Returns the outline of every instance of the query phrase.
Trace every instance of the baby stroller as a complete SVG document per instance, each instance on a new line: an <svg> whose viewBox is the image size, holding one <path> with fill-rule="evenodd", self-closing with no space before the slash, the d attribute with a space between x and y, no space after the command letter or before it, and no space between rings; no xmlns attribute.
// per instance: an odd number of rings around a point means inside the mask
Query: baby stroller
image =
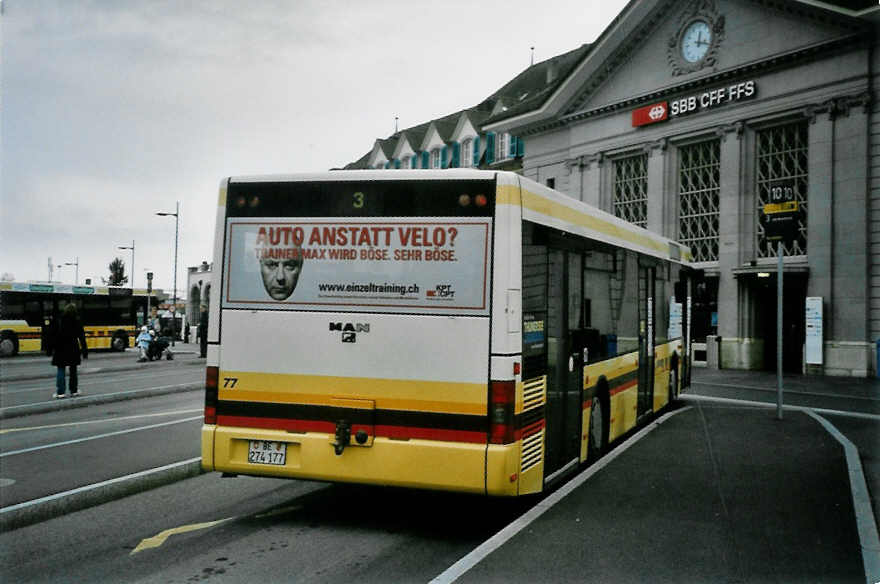
<svg viewBox="0 0 880 584"><path fill-rule="evenodd" d="M155 331L151 330L150 333L152 338L147 349L147 357L150 361L160 359L164 355L167 360L173 360L173 354L169 348L170 342L170 338L163 336L157 336Z"/></svg>

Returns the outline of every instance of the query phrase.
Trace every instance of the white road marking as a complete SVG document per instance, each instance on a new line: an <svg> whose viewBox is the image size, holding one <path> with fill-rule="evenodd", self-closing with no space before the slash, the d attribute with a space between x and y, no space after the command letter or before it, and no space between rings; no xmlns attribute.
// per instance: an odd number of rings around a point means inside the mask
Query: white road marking
<svg viewBox="0 0 880 584"><path fill-rule="evenodd" d="M858 533L860 541L864 569L867 583L880 582L880 539L872 506L864 475L858 450L851 441L840 432L827 420L808 410L806 413L815 419L843 446L846 456L851 490Z"/></svg>
<svg viewBox="0 0 880 584"><path fill-rule="evenodd" d="M181 410L175 411L117 417L113 418L105 418L94 420L86 420L78 422L74 422L28 427L0 429L0 435L8 433L26 431L39 430L99 423L107 423L133 419L195 413L204 411L200 408L195 409Z"/></svg>
<svg viewBox="0 0 880 584"><path fill-rule="evenodd" d="M13 451L1 453L0 458L56 447L62 446L110 437L134 432L138 431L151 429L203 419L203 416L199 416L191 417L162 423L139 427L118 431L92 436L39 446Z"/></svg>
<svg viewBox="0 0 880 584"><path fill-rule="evenodd" d="M557 491L538 503L528 511L458 561L432 580L428 584L445 584L452 583L526 527L579 486L672 416L691 409L687 407L666 414L644 428L561 487Z"/></svg>

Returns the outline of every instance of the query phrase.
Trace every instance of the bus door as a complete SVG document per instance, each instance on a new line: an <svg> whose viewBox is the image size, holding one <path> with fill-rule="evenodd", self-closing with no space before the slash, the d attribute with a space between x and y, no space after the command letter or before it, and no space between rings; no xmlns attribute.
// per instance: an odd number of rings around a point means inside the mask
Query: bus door
<svg viewBox="0 0 880 584"><path fill-rule="evenodd" d="M656 268L640 265L639 269L640 275L639 324L639 364L638 387L637 419L652 412L654 375L655 314Z"/></svg>
<svg viewBox="0 0 880 584"><path fill-rule="evenodd" d="M580 451L581 401L583 378L583 348L583 336L577 334L580 320L580 309L582 300L582 255L578 252L549 249L548 315L547 333L548 343L548 386L547 393L545 461L545 477L553 480L553 473L577 463Z"/></svg>

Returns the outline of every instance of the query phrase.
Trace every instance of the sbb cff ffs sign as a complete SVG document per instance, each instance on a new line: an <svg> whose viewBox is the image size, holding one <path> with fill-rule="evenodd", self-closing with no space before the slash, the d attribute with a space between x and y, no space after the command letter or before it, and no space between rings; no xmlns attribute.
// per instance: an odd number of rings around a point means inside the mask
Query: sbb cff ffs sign
<svg viewBox="0 0 880 584"><path fill-rule="evenodd" d="M730 103L754 97L757 91L757 84L753 79L748 81L738 82L725 87L720 87L698 93L683 96L670 101L664 101L645 106L632 111L632 126L637 127L664 121L700 111L711 110Z"/></svg>

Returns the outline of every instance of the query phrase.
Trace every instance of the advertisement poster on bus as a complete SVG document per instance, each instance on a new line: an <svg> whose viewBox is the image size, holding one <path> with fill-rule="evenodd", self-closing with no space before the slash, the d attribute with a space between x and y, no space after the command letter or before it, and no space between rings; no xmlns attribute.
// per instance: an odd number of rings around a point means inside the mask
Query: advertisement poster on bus
<svg viewBox="0 0 880 584"><path fill-rule="evenodd" d="M491 220L487 218L359 218L281 219L277 218L229 218L227 225L227 240L223 306L282 309L360 309L383 312L404 311L467 314L489 314L489 264Z"/></svg>

